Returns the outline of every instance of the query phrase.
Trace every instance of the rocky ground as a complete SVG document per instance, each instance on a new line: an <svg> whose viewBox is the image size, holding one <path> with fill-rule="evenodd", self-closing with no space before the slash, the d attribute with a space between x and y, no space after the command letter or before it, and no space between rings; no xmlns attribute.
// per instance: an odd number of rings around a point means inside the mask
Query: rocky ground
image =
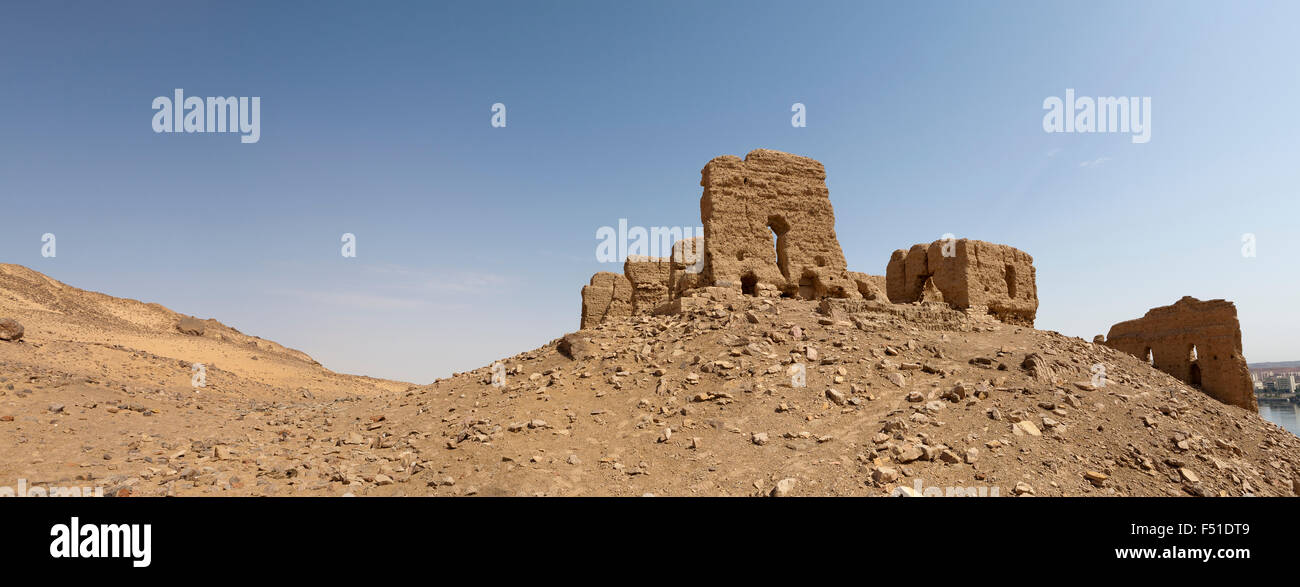
<svg viewBox="0 0 1300 587"><path fill-rule="evenodd" d="M0 485L102 486L109 495L624 495L888 495L901 492L1055 496L1290 496L1300 492L1300 439L1250 412L1221 404L1131 356L1083 340L962 314L934 304L829 303L749 297L709 287L682 301L680 313L609 322L502 361L495 385L491 365L425 386L332 373L304 354L209 321L194 321L159 306L78 290L16 265L0 265L0 314L24 325L22 339L0 342ZM205 365L205 387L194 388L194 363ZM1105 381L1094 380L1095 365L1105 368ZM798 365L804 365L806 384L798 386Z"/></svg>

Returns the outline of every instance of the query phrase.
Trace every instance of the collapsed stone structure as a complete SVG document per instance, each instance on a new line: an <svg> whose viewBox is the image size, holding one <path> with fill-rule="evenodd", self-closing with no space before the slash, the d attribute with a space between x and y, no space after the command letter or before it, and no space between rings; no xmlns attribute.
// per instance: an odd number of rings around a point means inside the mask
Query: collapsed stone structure
<svg viewBox="0 0 1300 587"><path fill-rule="evenodd" d="M1247 363L1242 352L1241 332L1234 303L1220 299L1202 301L1186 295L1173 304L1152 309L1142 317L1113 325L1102 343L1112 348L1129 353L1151 363L1155 368L1191 385L1198 386L1209 395L1224 403L1255 411L1257 407Z"/></svg>
<svg viewBox="0 0 1300 587"><path fill-rule="evenodd" d="M1005 323L1033 327L1038 305L1035 270L1032 256L1009 246L968 239L946 239L894 251L887 266L886 277L887 297L894 303L925 301L945 302L954 308L974 313L985 312Z"/></svg>
<svg viewBox="0 0 1300 587"><path fill-rule="evenodd" d="M810 158L760 148L741 158L728 155L713 159L702 169L700 209L705 236L675 242L670 258L628 257L622 274L598 272L582 290L582 328L589 328L609 319L673 311L682 307L678 300L706 287L719 287L758 297L785 297L812 300L836 299L873 301L881 303L944 302L958 310L994 317L1008 323L1032 326L1038 303L1032 257L1012 247L965 239L913 246L909 251L894 251L885 277L849 271L835 232L834 217L822 164Z"/></svg>

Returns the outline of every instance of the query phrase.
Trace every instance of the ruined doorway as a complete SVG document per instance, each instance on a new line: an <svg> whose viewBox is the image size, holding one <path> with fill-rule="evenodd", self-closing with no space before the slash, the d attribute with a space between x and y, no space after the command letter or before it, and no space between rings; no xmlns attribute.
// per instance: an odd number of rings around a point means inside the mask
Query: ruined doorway
<svg viewBox="0 0 1300 587"><path fill-rule="evenodd" d="M1154 367L1154 357L1152 349L1149 346L1145 351L1143 359L1151 366Z"/></svg>
<svg viewBox="0 0 1300 587"><path fill-rule="evenodd" d="M742 289L742 294L752 296L756 295L756 291L757 277L752 273L748 273L742 277L741 281Z"/></svg>
<svg viewBox="0 0 1300 587"><path fill-rule="evenodd" d="M1017 286L1016 271L1014 265L1008 264L1005 267L1004 279L1005 280L1009 298L1014 299L1017 297Z"/></svg>
<svg viewBox="0 0 1300 587"><path fill-rule="evenodd" d="M798 285L798 291L800 299L810 300L817 299L821 284L816 275L809 273L805 273L801 278Z"/></svg>

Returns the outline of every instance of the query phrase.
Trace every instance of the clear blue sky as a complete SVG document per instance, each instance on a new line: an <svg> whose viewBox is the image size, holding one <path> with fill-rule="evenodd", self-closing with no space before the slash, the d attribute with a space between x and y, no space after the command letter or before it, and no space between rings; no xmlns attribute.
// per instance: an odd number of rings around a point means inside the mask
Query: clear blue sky
<svg viewBox="0 0 1300 587"><path fill-rule="evenodd" d="M769 148L810 156L825 163L840 241L852 269L882 275L891 251L951 234L1015 245L1035 256L1040 300L1038 327L1087 338L1184 295L1234 300L1242 319L1246 357L1252 361L1299 360L1300 146L1299 4L1292 2L953 2L917 3L613 2L273 2L8 2L0 18L0 260L23 264L78 287L156 302L304 350L335 370L424 382L539 346L578 327L580 288L597 270L620 270L595 262L596 229L626 217L632 225L698 226L699 171L711 157ZM177 88L190 96L261 96L261 141L247 146L232 135L154 134L151 101ZM1084 96L1149 96L1153 100L1151 142L1135 145L1123 134L1048 134L1042 130L1043 100L1069 88ZM1240 238L1249 231L1257 236L1257 258L1242 258ZM357 258L338 254L344 232L358 235ZM507 128L491 128L491 104L507 105ZM57 258L40 257L40 236L57 235ZM807 128L789 124L794 102L807 104Z"/></svg>

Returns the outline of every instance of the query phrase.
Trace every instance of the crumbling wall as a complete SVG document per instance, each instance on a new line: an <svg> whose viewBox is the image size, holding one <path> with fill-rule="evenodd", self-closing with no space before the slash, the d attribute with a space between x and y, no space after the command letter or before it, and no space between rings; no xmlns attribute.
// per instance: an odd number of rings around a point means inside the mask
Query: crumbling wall
<svg viewBox="0 0 1300 587"><path fill-rule="evenodd" d="M684 291L697 288L703 286L703 259L704 255L703 236L676 241L672 248L668 288L671 300L681 296Z"/></svg>
<svg viewBox="0 0 1300 587"><path fill-rule="evenodd" d="M860 298L856 283L849 277L845 260L834 231L834 215L826 186L824 167L814 159L758 148L743 159L730 155L718 157L709 162L702 171L701 217L704 230L705 263L703 280L706 284L736 289L751 295L783 295L808 299L827 297Z"/></svg>
<svg viewBox="0 0 1300 587"><path fill-rule="evenodd" d="M629 256L624 265L624 274L630 282L633 290L632 297L632 314L650 314L658 305L668 302L670 298L669 282L672 265L670 258L658 258Z"/></svg>
<svg viewBox="0 0 1300 587"><path fill-rule="evenodd" d="M1035 270L1032 256L1010 246L969 239L947 239L894 251L886 269L886 292L889 300L895 303L907 303L926 300L943 301L956 309L986 312L1004 323L1033 326L1038 305Z"/></svg>
<svg viewBox="0 0 1300 587"><path fill-rule="evenodd" d="M876 276L858 272L848 271L850 277L854 282L860 295L866 300L870 300L886 302L890 301L887 295L887 286L885 276Z"/></svg>
<svg viewBox="0 0 1300 587"><path fill-rule="evenodd" d="M1171 305L1151 309L1141 318L1118 323L1111 327L1103 344L1146 360L1150 359L1155 368L1192 385L1198 386L1209 395L1224 403L1255 411L1257 406L1247 364L1242 352L1241 332L1234 303L1221 299L1202 301L1186 296Z"/></svg>
<svg viewBox="0 0 1300 587"><path fill-rule="evenodd" d="M609 318L632 316L633 300L633 289L631 283L624 275L608 272L598 272L591 277L590 284L581 289L582 309L580 328L587 328L600 323Z"/></svg>

